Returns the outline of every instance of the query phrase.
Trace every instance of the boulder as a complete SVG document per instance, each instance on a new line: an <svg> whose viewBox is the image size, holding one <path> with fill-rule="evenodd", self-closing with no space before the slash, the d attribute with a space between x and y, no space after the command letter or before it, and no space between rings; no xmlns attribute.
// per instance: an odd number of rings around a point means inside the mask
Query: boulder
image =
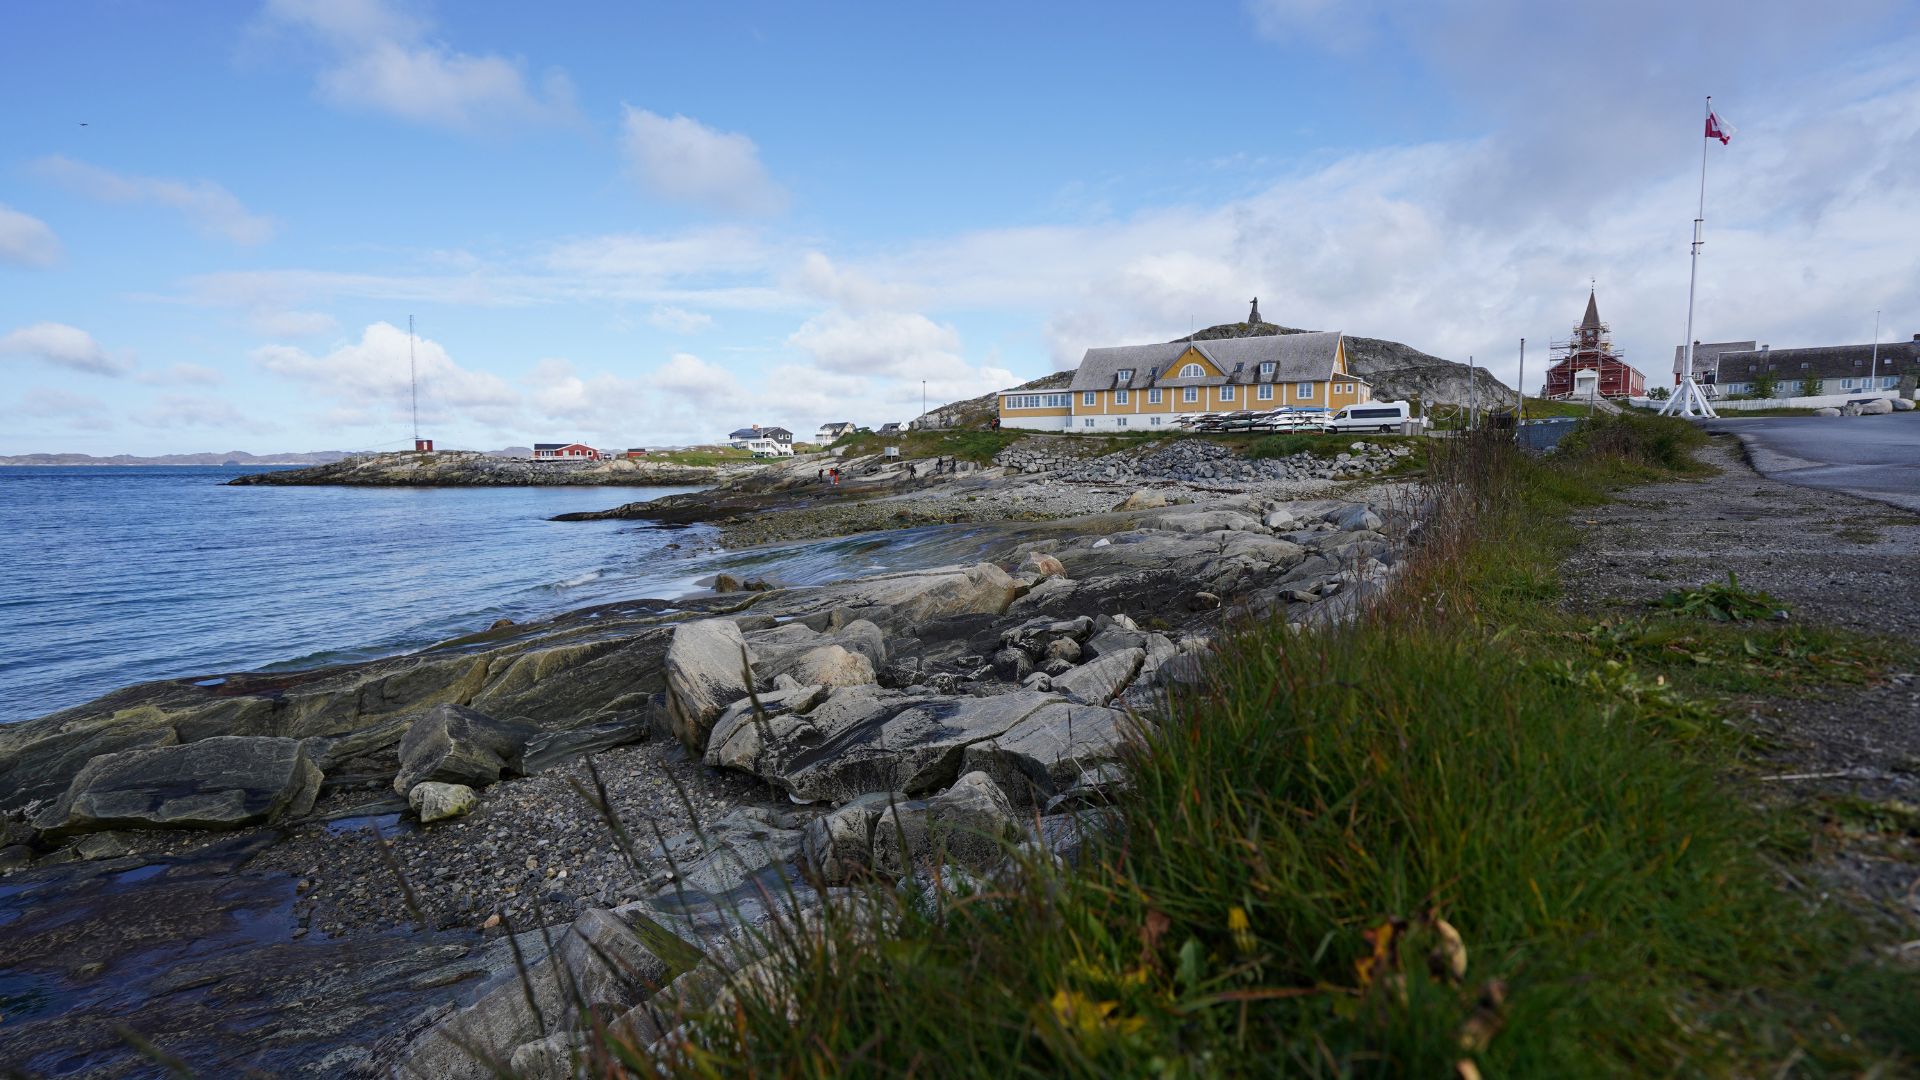
<svg viewBox="0 0 1920 1080"><path fill-rule="evenodd" d="M960 767L964 773L982 772L993 778L1015 806L1029 808L1045 805L1052 799L1082 783L1087 776L1118 760L1128 721L1125 713L1117 709L1063 704L1037 712L1000 736L966 747Z"/></svg>
<svg viewBox="0 0 1920 1080"><path fill-rule="evenodd" d="M478 797L473 789L465 785L429 781L416 784L407 794L409 806L423 824L464 816L478 804Z"/></svg>
<svg viewBox="0 0 1920 1080"><path fill-rule="evenodd" d="M1146 655L1143 648L1127 648L1114 651L1053 678L1053 690L1063 692L1091 705L1104 705L1120 695L1139 673Z"/></svg>
<svg viewBox="0 0 1920 1080"><path fill-rule="evenodd" d="M849 651L836 643L809 650L800 656L791 669L792 676L801 683L835 688L876 683L877 677L873 663L863 654Z"/></svg>
<svg viewBox="0 0 1920 1080"><path fill-rule="evenodd" d="M1823 407L1814 410L1814 415L1824 417L1838 417L1842 415L1840 409L1829 407Z"/></svg>
<svg viewBox="0 0 1920 1080"><path fill-rule="evenodd" d="M1205 533L1225 530L1236 531L1255 531L1263 528L1259 521L1246 514L1229 510L1215 510L1168 514L1153 518L1146 522L1147 527L1165 532L1182 533Z"/></svg>
<svg viewBox="0 0 1920 1080"><path fill-rule="evenodd" d="M793 713L802 713L814 707L827 696L827 688L817 683L804 686L790 685L742 699L731 706L715 721L703 759L708 766L750 769L761 748L756 722L755 702L757 697L759 718L766 719Z"/></svg>
<svg viewBox="0 0 1920 1080"><path fill-rule="evenodd" d="M524 775L524 747L538 731L531 723L498 720L470 708L441 703L411 723L399 745L400 768L392 787L397 794L409 794L416 785L427 781L483 787L505 776Z"/></svg>
<svg viewBox="0 0 1920 1080"><path fill-rule="evenodd" d="M1285 509L1277 509L1269 512L1262 518L1262 524L1270 530L1281 531L1293 528L1296 522L1294 515Z"/></svg>
<svg viewBox="0 0 1920 1080"><path fill-rule="evenodd" d="M988 562L967 566L953 566L863 578L838 587L838 616L844 623L865 618L892 634L908 634L930 620L951 614L1002 614L1017 596L1017 584L1004 570Z"/></svg>
<svg viewBox="0 0 1920 1080"><path fill-rule="evenodd" d="M799 622L790 622L745 632L752 659L756 686L771 686L782 675L789 675L801 683L820 682L804 668L823 662L817 651L833 645L864 658L870 669L877 672L886 666L889 656L883 631L871 621L857 619L826 633Z"/></svg>
<svg viewBox="0 0 1920 1080"><path fill-rule="evenodd" d="M950 863L982 871L999 863L1021 834L1011 803L989 776L981 771L960 776L948 790L920 802L897 803L885 809L874 824L872 844L874 869L897 879L921 865Z"/></svg>
<svg viewBox="0 0 1920 1080"><path fill-rule="evenodd" d="M742 582L737 578L729 574L722 573L715 576L713 584L713 591L721 593L729 593L743 591Z"/></svg>
<svg viewBox="0 0 1920 1080"><path fill-rule="evenodd" d="M665 657L668 710L672 731L685 747L697 754L704 752L714 723L727 706L748 695L747 673L752 656L738 627L730 620L714 619L683 623L676 628Z"/></svg>
<svg viewBox="0 0 1920 1080"><path fill-rule="evenodd" d="M688 890L714 897L723 896L774 867L783 867L801 853L806 817L790 811L751 806L740 807L699 829L675 833L658 846L660 854L670 860L678 876L661 894L678 895Z"/></svg>
<svg viewBox="0 0 1920 1080"><path fill-rule="evenodd" d="M1071 636L1062 636L1049 641L1046 647L1044 660L1065 660L1071 663L1077 663L1082 657L1082 645Z"/></svg>
<svg viewBox="0 0 1920 1080"><path fill-rule="evenodd" d="M1362 530L1377 531L1382 527L1383 522L1379 515L1363 504L1352 504L1331 510L1324 515L1323 519L1340 530L1349 532Z"/></svg>
<svg viewBox="0 0 1920 1080"><path fill-rule="evenodd" d="M1009 646L997 651L993 656L992 663L995 674L1008 682L1018 682L1033 670L1034 657L1025 649Z"/></svg>
<svg viewBox="0 0 1920 1080"><path fill-rule="evenodd" d="M1894 411L1894 407L1890 400L1885 398L1879 398L1860 404L1860 415L1886 415Z"/></svg>
<svg viewBox="0 0 1920 1080"><path fill-rule="evenodd" d="M1900 398L1891 399L1892 408L1896 411L1911 411L1916 408L1914 400Z"/></svg>
<svg viewBox="0 0 1920 1080"><path fill-rule="evenodd" d="M1030 551L1021 565L1022 570L1030 570L1042 577L1067 577L1067 571L1064 565L1052 555L1037 551Z"/></svg>
<svg viewBox="0 0 1920 1080"><path fill-rule="evenodd" d="M904 794L890 792L875 792L856 797L841 807L809 823L804 832L802 850L804 862L826 885L842 885L854 880L872 869L872 848L875 825L888 807L909 801Z"/></svg>
<svg viewBox="0 0 1920 1080"><path fill-rule="evenodd" d="M216 736L181 745L101 755L88 762L72 780L65 793L34 821L42 832L59 835L116 828L189 828L226 829L270 823L307 814L316 798L323 777L298 740L292 738Z"/></svg>
<svg viewBox="0 0 1920 1080"><path fill-rule="evenodd" d="M1128 511L1163 508L1170 504L1165 495L1160 492L1142 489L1134 492L1114 508L1115 511Z"/></svg>
<svg viewBox="0 0 1920 1080"><path fill-rule="evenodd" d="M991 697L911 696L864 686L839 690L806 716L781 717L769 725L771 740L751 770L800 801L844 800L865 792L893 790L914 796L944 787L957 776L961 754L967 745L1000 735L1039 710L1065 701L1056 695L1023 690Z"/></svg>
<svg viewBox="0 0 1920 1080"><path fill-rule="evenodd" d="M600 909L589 909L567 928L548 955L521 974L511 972L469 1006L458 1011L420 1035L407 1048L393 1075L451 1080L489 1080L501 1074L493 1065L509 1063L517 1048L586 1023L587 1014L620 1016L691 964L698 954L654 923Z"/></svg>

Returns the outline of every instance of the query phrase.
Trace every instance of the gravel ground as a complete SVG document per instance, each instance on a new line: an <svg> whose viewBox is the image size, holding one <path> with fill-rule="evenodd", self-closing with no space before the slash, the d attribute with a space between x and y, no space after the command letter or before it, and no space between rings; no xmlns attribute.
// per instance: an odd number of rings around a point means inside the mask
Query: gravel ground
<svg viewBox="0 0 1920 1080"><path fill-rule="evenodd" d="M1920 576L1920 516L1879 503L1769 480L1749 467L1734 439L1717 436L1700 457L1722 471L1713 478L1634 487L1576 522L1587 535L1562 570L1569 605L1599 615L1636 609L1673 587L1697 585L1736 573L1742 588L1769 592L1787 604L1795 621L1887 636L1910 644L1900 668L1879 686L1827 688L1801 697L1743 699L1738 703L1764 748L1757 772L1740 780L1758 800L1783 800L1806 812L1823 844L1825 887L1893 919L1903 940L1920 928L1920 700L1911 644L1920 632L1920 609L1910 585Z"/></svg>
<svg viewBox="0 0 1920 1080"><path fill-rule="evenodd" d="M251 868L283 870L299 878L297 912L307 930L335 934L347 929L405 924L411 917L371 828L377 823L390 844L392 856L434 927L483 926L496 913L520 928L570 921L588 906L609 906L652 894L671 880L652 829L669 836L689 828L689 803L703 825L742 805L786 805L785 801L756 779L705 768L667 740L600 752L592 757L642 861L637 869L628 864L603 817L569 783L593 789L584 760L576 760L532 777L502 781L480 790L480 806L466 817L425 827L403 822L392 812L304 825L258 858ZM331 795L315 811L320 814L343 813L369 801L367 793Z"/></svg>

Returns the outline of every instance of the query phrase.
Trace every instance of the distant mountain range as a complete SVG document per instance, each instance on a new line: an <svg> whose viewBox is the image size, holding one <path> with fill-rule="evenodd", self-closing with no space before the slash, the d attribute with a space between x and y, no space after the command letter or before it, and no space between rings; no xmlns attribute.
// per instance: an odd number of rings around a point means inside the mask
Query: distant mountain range
<svg viewBox="0 0 1920 1080"><path fill-rule="evenodd" d="M38 453L0 457L0 466L222 466L315 465L335 462L353 455L345 451L293 452L259 455L236 451L144 456L122 454L105 457L74 453ZM488 457L531 457L531 447L509 447L486 452Z"/></svg>

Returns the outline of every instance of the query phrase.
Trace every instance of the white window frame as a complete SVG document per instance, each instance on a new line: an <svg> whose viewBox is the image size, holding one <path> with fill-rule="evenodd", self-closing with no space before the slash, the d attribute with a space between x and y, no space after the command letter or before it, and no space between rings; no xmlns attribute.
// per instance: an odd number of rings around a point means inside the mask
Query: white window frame
<svg viewBox="0 0 1920 1080"><path fill-rule="evenodd" d="M1842 388L1845 390L1851 390L1855 388L1855 380L1851 377L1842 379Z"/></svg>
<svg viewBox="0 0 1920 1080"><path fill-rule="evenodd" d="M1134 369L1124 368L1116 371L1116 380L1120 382L1129 382L1134 374Z"/></svg>
<svg viewBox="0 0 1920 1080"><path fill-rule="evenodd" d="M1129 391L1124 389L1115 390L1115 404L1120 405L1125 405L1129 404Z"/></svg>
<svg viewBox="0 0 1920 1080"><path fill-rule="evenodd" d="M1257 400L1266 401L1271 401L1273 398L1273 385L1269 383L1259 385L1256 395Z"/></svg>
<svg viewBox="0 0 1920 1080"><path fill-rule="evenodd" d="M1219 392L1221 401L1231 401L1235 400L1235 388L1231 385L1221 385Z"/></svg>
<svg viewBox="0 0 1920 1080"><path fill-rule="evenodd" d="M1180 371L1179 378L1199 378L1204 377L1204 370L1201 365L1194 363L1189 363L1182 367Z"/></svg>
<svg viewBox="0 0 1920 1080"><path fill-rule="evenodd" d="M1148 389L1148 396L1147 400L1149 404L1158 404L1162 403L1162 390L1158 388Z"/></svg>
<svg viewBox="0 0 1920 1080"><path fill-rule="evenodd" d="M1183 403L1196 403L1199 399L1197 387L1190 386L1183 388Z"/></svg>
<svg viewBox="0 0 1920 1080"><path fill-rule="evenodd" d="M1270 379L1274 374L1276 367L1275 362L1260 362L1259 372L1262 378Z"/></svg>
<svg viewBox="0 0 1920 1080"><path fill-rule="evenodd" d="M1125 417L1120 417L1116 419L1116 427L1128 427L1128 419Z"/></svg>
<svg viewBox="0 0 1920 1080"><path fill-rule="evenodd" d="M1296 400L1307 401L1313 400L1313 394L1314 384L1311 382L1300 382L1296 384Z"/></svg>
<svg viewBox="0 0 1920 1080"><path fill-rule="evenodd" d="M1082 405L1087 406L1093 406L1097 404L1098 398L1098 391L1088 391L1083 393Z"/></svg>
<svg viewBox="0 0 1920 1080"><path fill-rule="evenodd" d="M1095 420L1090 417L1083 420L1083 426L1087 428L1091 428L1095 426Z"/></svg>
<svg viewBox="0 0 1920 1080"><path fill-rule="evenodd" d="M1150 418L1150 426L1160 426L1162 423L1162 418L1158 416L1154 416Z"/></svg>

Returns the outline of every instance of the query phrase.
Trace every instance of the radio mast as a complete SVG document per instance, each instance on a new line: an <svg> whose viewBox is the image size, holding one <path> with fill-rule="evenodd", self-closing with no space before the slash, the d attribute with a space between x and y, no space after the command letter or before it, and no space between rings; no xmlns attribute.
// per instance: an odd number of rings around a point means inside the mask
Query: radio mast
<svg viewBox="0 0 1920 1080"><path fill-rule="evenodd" d="M414 343L414 318L410 313L409 318L409 368L411 395L412 436L417 450L420 440L418 421L418 393Z"/></svg>

